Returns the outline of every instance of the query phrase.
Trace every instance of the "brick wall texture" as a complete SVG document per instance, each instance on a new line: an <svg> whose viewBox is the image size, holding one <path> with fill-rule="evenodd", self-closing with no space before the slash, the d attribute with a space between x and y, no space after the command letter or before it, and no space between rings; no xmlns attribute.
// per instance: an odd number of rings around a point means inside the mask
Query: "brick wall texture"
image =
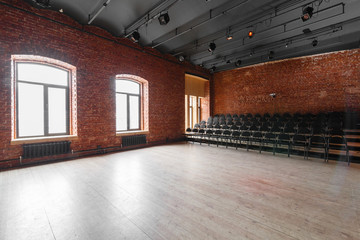
<svg viewBox="0 0 360 240"><path fill-rule="evenodd" d="M334 111L360 111L360 49L351 50L324 54L266 63L237 69L214 74L214 79L211 91L212 97L211 101L213 110L213 114L229 113L233 114L246 113L283 113L287 112L292 113L314 113ZM269 93L276 93L276 98L270 98Z"/></svg>
<svg viewBox="0 0 360 240"><path fill-rule="evenodd" d="M22 147L18 145L11 145L11 54L28 55L36 55L56 59L71 64L77 68L77 113L78 139L72 141L72 149L77 151L95 148L99 145L103 147L117 146L121 145L121 137L115 135L115 104L114 79L117 74L131 74L143 78L149 82L149 130L148 141L155 142L181 138L184 130L185 113L184 102L185 72L210 78L209 72L203 69L187 63L179 63L175 57L162 54L152 48L144 48L131 42L127 39L116 38L104 30L91 26L83 26L67 16L57 12L33 8L22 0L1 0L0 5L0 125L0 160L5 160L17 158L22 154ZM16 165L17 161L2 163L8 166Z"/></svg>

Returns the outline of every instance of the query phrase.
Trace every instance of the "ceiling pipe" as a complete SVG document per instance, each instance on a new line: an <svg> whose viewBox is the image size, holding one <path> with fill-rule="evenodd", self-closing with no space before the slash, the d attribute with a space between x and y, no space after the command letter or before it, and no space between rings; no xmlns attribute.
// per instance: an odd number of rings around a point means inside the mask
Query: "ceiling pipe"
<svg viewBox="0 0 360 240"><path fill-rule="evenodd" d="M178 2L184 0L164 0L149 11L141 17L131 24L129 26L125 27L124 33L124 37L126 38L136 29L138 29L143 26L147 24L151 21L155 19L160 16L161 12L166 11L169 9ZM150 15L154 13L155 11L156 13L154 16L150 17ZM167 6L165 5L170 4Z"/></svg>
<svg viewBox="0 0 360 240"><path fill-rule="evenodd" d="M268 15L275 11L275 16L274 17L276 17L285 14L290 11L296 10L299 6L295 7L297 5L304 2L302 1L304 0L299 0L291 3L287 2L283 3L275 7L270 9L264 13L259 17L257 17L249 21L245 22L241 22L230 26L226 28L227 29L230 27L231 29L235 29L239 27L239 25L256 25L263 22L267 20L259 21ZM195 45L197 46L187 47L178 47L176 51L180 51L180 52L172 54L174 56L181 54L188 50L198 49L197 48L202 45L206 45L210 42L215 41L224 37L223 33L225 29L224 29L223 29L211 35L215 35L222 34L221 36L214 38L212 38L208 36L203 37L201 40L197 40L199 43L202 40L206 40L205 42ZM279 14L276 13L277 11L281 11L291 7L294 7L294 8L291 9L286 12ZM309 4L319 1L320 0L314 0L306 4L301 4L301 6L305 6ZM243 30L244 28L239 29L241 30L233 30L232 33L233 35ZM209 38L213 39L209 41L208 40ZM268 18L270 19L273 18L273 17ZM257 16L257 14L254 15Z"/></svg>
<svg viewBox="0 0 360 240"><path fill-rule="evenodd" d="M152 46L152 48L156 48L157 47L182 35L203 25L210 21L218 18L239 7L244 4L248 2L250 0L243 0L243 1L236 5L230 8L223 11L217 15L213 16L212 15L213 8L209 12L209 17L208 19L185 30L183 32L177 33L177 29L179 28L174 29L176 30L176 35L167 39ZM219 6L218 8L220 8Z"/></svg>
<svg viewBox="0 0 360 240"><path fill-rule="evenodd" d="M301 34L288 38L284 40L280 40L270 44L259 47L251 48L253 50L255 50L256 54L260 54L259 53L268 51L270 49L275 49L281 47L283 47L284 43L287 42L291 41L293 43L291 44L305 40L310 40L315 38L313 37L319 37L343 30L342 26L349 23L360 20L360 16L358 18L343 22L339 24L339 23L335 24L313 31L309 34ZM227 56L229 60L239 58L244 58L248 56L249 49L245 49L245 50L232 54L229 59L229 56ZM223 57L219 57L214 59L203 62L203 65L211 66L220 64L220 63L224 62L222 61Z"/></svg>
<svg viewBox="0 0 360 240"><path fill-rule="evenodd" d="M328 17L315 22L297 27L290 30L291 31L303 28L308 25L309 25L325 21L333 17L340 16L338 15L344 14L344 10L342 13L333 15L333 16ZM259 34L265 32L270 31L281 26L284 26L296 20L299 18L295 18L284 23L279 24L268 29L258 32L256 33ZM284 31L278 34L274 34L258 40L252 41L251 44L254 44L265 39L272 38L270 37L275 37L286 32L289 32L284 27ZM320 10L315 13L319 13L327 10L333 8L340 6L344 7L343 3L338 3L340 4L337 4L322 10ZM241 46L229 49L226 49L222 51L218 51L217 54L237 49L245 45L241 45ZM235 42L239 42L240 41L244 42L244 38L238 40L236 40L231 43L224 45L220 46L223 47L232 44ZM206 58L209 56L204 56L206 57L199 57L191 60L193 61L197 61L203 59L201 58ZM205 49L203 52L200 52L194 55L200 55L198 54L206 53ZM238 30L240 31L245 29L247 28L242 28L244 29Z"/></svg>
<svg viewBox="0 0 360 240"><path fill-rule="evenodd" d="M95 19L105 8L111 1L112 0L105 0L107 1L103 3L100 9L97 10L93 17L90 18L91 15L89 13L89 19L88 24L91 24Z"/></svg>

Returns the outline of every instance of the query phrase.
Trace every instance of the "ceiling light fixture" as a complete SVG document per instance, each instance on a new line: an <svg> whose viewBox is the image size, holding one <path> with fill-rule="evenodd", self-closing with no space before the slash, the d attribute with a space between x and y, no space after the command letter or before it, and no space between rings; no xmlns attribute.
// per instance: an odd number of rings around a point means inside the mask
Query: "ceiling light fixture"
<svg viewBox="0 0 360 240"><path fill-rule="evenodd" d="M216 68L216 66L214 66L211 68L212 72L215 72Z"/></svg>
<svg viewBox="0 0 360 240"><path fill-rule="evenodd" d="M212 42L212 43L209 44L208 52L209 50L209 52L213 52L216 48L216 44Z"/></svg>
<svg viewBox="0 0 360 240"><path fill-rule="evenodd" d="M250 30L248 33L248 37L251 38L253 37L254 33L254 32Z"/></svg>
<svg viewBox="0 0 360 240"><path fill-rule="evenodd" d="M232 40L233 38L234 37L230 34L228 34L226 38L228 40Z"/></svg>
<svg viewBox="0 0 360 240"><path fill-rule="evenodd" d="M301 17L302 21L304 22L308 20L312 17L314 8L309 6L303 9L303 15Z"/></svg>
<svg viewBox="0 0 360 240"><path fill-rule="evenodd" d="M178 58L179 61L182 62L185 60L185 57L182 55L181 54Z"/></svg>
<svg viewBox="0 0 360 240"><path fill-rule="evenodd" d="M242 61L241 60L237 60L235 63L235 66L238 67L242 64Z"/></svg>
<svg viewBox="0 0 360 240"><path fill-rule="evenodd" d="M270 60L274 58L274 51L270 51L268 55L268 59Z"/></svg>
<svg viewBox="0 0 360 240"><path fill-rule="evenodd" d="M163 13L165 14L160 14L160 16L158 18L160 25L165 25L169 23L170 19L169 14L167 13Z"/></svg>
<svg viewBox="0 0 360 240"><path fill-rule="evenodd" d="M130 36L130 38L134 43L135 41L135 43L139 41L140 37L140 35L138 31L134 31Z"/></svg>
<svg viewBox="0 0 360 240"><path fill-rule="evenodd" d="M315 39L312 41L312 46L314 47L318 45L318 41L319 40Z"/></svg>

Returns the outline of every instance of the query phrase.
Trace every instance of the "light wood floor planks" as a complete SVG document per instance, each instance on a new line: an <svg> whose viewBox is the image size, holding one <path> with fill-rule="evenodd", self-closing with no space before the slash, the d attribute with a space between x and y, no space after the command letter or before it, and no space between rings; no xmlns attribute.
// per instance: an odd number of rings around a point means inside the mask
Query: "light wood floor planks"
<svg viewBox="0 0 360 240"><path fill-rule="evenodd" d="M0 172L0 240L37 239L41 240L52 239L60 240L81 239L171 239L327 239L360 239L360 167L354 163L349 167L344 163L335 162L325 163L319 159L304 160L300 157L274 156L268 153L249 152L221 147L181 143L105 155L46 165Z"/></svg>

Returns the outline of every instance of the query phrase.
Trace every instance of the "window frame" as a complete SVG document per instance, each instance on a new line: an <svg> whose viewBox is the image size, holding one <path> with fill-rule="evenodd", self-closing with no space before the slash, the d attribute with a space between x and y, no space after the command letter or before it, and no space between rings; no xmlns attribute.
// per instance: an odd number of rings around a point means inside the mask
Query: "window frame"
<svg viewBox="0 0 360 240"><path fill-rule="evenodd" d="M142 106L142 91L143 87L141 82L135 81L131 79L120 78L116 78L115 81L115 99L117 96L117 94L122 94L126 95L127 119L126 118L127 126L125 130L118 130L116 124L116 132L120 132L118 133L124 132L137 131L142 130ZM139 128L130 128L130 98L131 96L138 97L138 124ZM118 81L126 81L130 82L135 83L139 86L139 94L117 91L116 85Z"/></svg>
<svg viewBox="0 0 360 240"><path fill-rule="evenodd" d="M16 110L16 139L27 138L32 138L54 136L58 136L69 135L70 131L70 116L69 111L70 113L69 104L70 99L69 96L69 90L70 86L69 77L70 73L69 70L60 67L45 63L33 62L26 61L23 62L18 60L15 64L16 74L15 83L16 81L16 104L15 102ZM44 135L23 136L19 136L19 87L19 83L22 83L34 85L43 86L43 93L44 125ZM67 71L67 86L63 86L59 85L34 82L19 79L19 72L18 64L26 64L47 66ZM66 131L61 133L52 133L54 134L49 133L49 124L50 126L49 117L49 88L65 89L66 103L65 102L66 111Z"/></svg>
<svg viewBox="0 0 360 240"><path fill-rule="evenodd" d="M77 139L78 130L77 127L77 94L76 87L77 83L76 72L77 72L76 67L68 63L56 59L35 55L11 55L11 103L12 101L11 110L11 144L14 145L26 143L46 142L60 140L73 139ZM49 133L50 128L51 126L49 121L47 121L47 130L45 130L45 118L51 117L49 115L49 111L45 111L45 107L49 110L51 110L51 105L45 106L45 101L51 104L51 99L49 94L43 97L44 103L43 101L44 115L43 117L44 121L44 134L33 136L19 136L19 92L19 83L38 85L43 85L43 90L48 92L52 90L65 89L65 96L66 100L65 105L65 110L64 114L66 114L65 127L66 131L61 133ZM40 82L26 81L26 79L22 79L18 80L19 75L17 63L22 63L37 64L47 66L66 71L67 77L67 86L59 85L46 82L44 83Z"/></svg>

